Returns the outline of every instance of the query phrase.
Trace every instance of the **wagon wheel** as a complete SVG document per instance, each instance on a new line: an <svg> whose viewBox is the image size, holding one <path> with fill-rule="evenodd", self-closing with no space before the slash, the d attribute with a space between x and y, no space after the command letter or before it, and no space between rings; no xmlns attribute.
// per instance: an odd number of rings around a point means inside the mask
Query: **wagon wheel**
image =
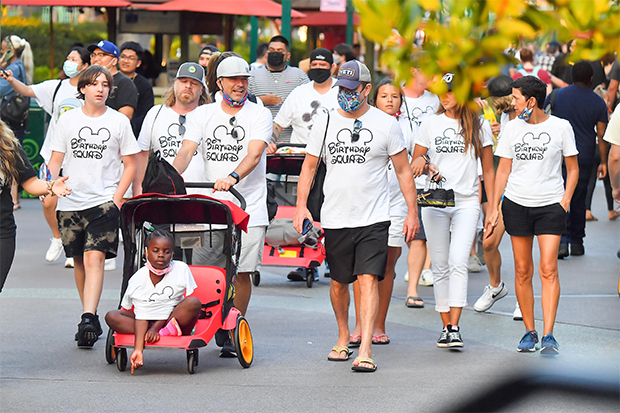
<svg viewBox="0 0 620 413"><path fill-rule="evenodd" d="M251 331L248 322L242 315L237 318L237 324L234 333L234 343L238 359L242 367L249 368L253 361L254 350L253 347L253 341Z"/></svg>

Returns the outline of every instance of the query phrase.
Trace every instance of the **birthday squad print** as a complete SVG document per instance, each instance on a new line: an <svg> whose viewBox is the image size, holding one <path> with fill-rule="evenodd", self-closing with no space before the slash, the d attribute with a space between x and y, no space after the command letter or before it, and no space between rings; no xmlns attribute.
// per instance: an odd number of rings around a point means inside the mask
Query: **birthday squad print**
<svg viewBox="0 0 620 413"><path fill-rule="evenodd" d="M220 125L213 131L213 137L205 140L205 147L206 161L218 161L237 162L240 158L239 153L243 150L244 146L240 142L244 140L245 136L245 130L240 126L230 127L226 125ZM237 143L230 143L231 140Z"/></svg>
<svg viewBox="0 0 620 413"><path fill-rule="evenodd" d="M77 159L102 159L104 152L107 148L106 142L108 142L111 136L110 131L106 128L100 128L96 133L89 127L83 127L78 133L78 138L72 138L70 142L73 157Z"/></svg>
<svg viewBox="0 0 620 413"><path fill-rule="evenodd" d="M361 128L359 131L359 138L354 140L353 132L346 128L339 131L336 138L337 142L329 143L328 147L331 157L331 164L362 164L366 162L366 157L371 149L368 145L373 139L373 135L371 131L365 128Z"/></svg>
<svg viewBox="0 0 620 413"><path fill-rule="evenodd" d="M420 107L416 107L412 109L409 116L410 116L410 120L412 120L419 128L421 125L422 121L425 117L434 113L436 112L432 106L427 106L427 107L423 109Z"/></svg>
<svg viewBox="0 0 620 413"><path fill-rule="evenodd" d="M548 145L552 139L548 133L544 132L535 137L533 133L529 132L522 137L522 141L514 145L515 157L518 160L522 160L526 161L533 160L543 160L545 153L548 149Z"/></svg>
<svg viewBox="0 0 620 413"><path fill-rule="evenodd" d="M437 153L465 153L465 147L463 139L453 128L449 128L443 131L443 136L435 137L435 149Z"/></svg>

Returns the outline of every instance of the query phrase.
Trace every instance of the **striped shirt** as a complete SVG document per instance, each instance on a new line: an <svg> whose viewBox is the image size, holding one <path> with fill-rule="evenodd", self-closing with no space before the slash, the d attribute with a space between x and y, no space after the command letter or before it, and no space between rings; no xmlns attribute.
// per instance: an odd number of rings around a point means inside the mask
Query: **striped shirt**
<svg viewBox="0 0 620 413"><path fill-rule="evenodd" d="M306 74L298 68L287 65L284 70L277 72L272 72L265 66L252 70L252 75L249 80L249 92L260 97L269 94L274 94L282 99L282 102L286 99L293 89L300 85L307 83L310 81ZM282 130L279 141L285 142L289 142L292 129L290 127ZM272 106L265 105L270 111L274 119L282 105L282 103Z"/></svg>

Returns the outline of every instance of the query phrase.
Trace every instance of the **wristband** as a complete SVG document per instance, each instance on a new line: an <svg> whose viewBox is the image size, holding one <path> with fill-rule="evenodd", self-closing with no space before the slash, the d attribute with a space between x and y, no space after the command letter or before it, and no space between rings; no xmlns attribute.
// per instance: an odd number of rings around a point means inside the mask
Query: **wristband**
<svg viewBox="0 0 620 413"><path fill-rule="evenodd" d="M430 162L430 158L429 156L425 154L426 155L421 155L421 159L422 157L425 161L425 163L427 166Z"/></svg>
<svg viewBox="0 0 620 413"><path fill-rule="evenodd" d="M229 176L233 177L236 181L237 184L240 180L240 179L239 175L235 172L234 171L230 173Z"/></svg>
<svg viewBox="0 0 620 413"><path fill-rule="evenodd" d="M48 194L48 195L52 196L56 196L55 195L52 188L56 181L54 180L49 180L51 181L46 181L46 187Z"/></svg>

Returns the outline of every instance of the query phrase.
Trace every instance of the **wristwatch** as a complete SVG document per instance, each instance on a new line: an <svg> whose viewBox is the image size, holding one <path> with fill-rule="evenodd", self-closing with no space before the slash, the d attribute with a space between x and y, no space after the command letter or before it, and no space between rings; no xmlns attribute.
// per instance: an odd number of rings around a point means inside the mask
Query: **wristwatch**
<svg viewBox="0 0 620 413"><path fill-rule="evenodd" d="M235 172L234 171L230 173L229 176L233 177L236 181L237 184L240 180L240 179L239 175Z"/></svg>

